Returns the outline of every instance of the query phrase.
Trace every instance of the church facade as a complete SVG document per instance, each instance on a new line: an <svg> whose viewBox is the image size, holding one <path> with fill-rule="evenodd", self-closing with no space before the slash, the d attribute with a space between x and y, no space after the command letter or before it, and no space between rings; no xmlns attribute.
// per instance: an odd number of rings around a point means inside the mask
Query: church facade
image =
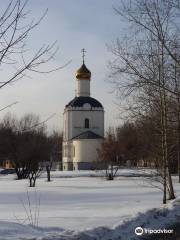
<svg viewBox="0 0 180 240"><path fill-rule="evenodd" d="M64 124L63 129L63 170L89 170L94 168L94 164L98 159L98 149L100 149L102 142L104 138L104 109L102 105L99 101L94 98L90 97L90 92L91 72L89 71L84 63L84 57L82 67L76 71L76 95L65 107L63 115L63 120Z"/></svg>

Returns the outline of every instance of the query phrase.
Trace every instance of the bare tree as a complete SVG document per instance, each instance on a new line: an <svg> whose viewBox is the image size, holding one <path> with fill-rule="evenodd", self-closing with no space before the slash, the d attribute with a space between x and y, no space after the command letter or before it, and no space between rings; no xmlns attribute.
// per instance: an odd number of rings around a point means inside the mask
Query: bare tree
<svg viewBox="0 0 180 240"><path fill-rule="evenodd" d="M43 13L39 19L35 21L34 19L28 20L30 17L30 13L27 9L28 0L10 0L9 3L2 13L0 17L0 65L1 71L8 72L7 78L0 82L0 89L7 85L24 77L24 76L28 76L28 72L32 72L47 73L54 71L60 68L52 69L47 70L47 66L45 72L38 67L47 63L53 59L58 49L56 42L49 44L44 44L35 52L28 47L28 41L30 36L35 28L37 28L46 15L47 14L47 10Z"/></svg>
<svg viewBox="0 0 180 240"><path fill-rule="evenodd" d="M56 162L62 163L62 133L56 132L58 131L53 131L51 135L49 136L48 137L49 149L50 153L50 157L49 162L46 163L47 181L50 182L51 180L51 170L53 166L53 163L58 163Z"/></svg>
<svg viewBox="0 0 180 240"><path fill-rule="evenodd" d="M31 143L27 141L27 145L25 153L26 155L27 166L29 182L30 182L30 187L35 187L36 181L38 177L40 177L41 174L43 170L43 164L44 160L45 162L49 161L50 157L50 147L48 143L48 139L44 131L44 130L41 129L40 131L35 131L31 132L31 135L29 139L31 142ZM29 145L30 143L30 147Z"/></svg>
<svg viewBox="0 0 180 240"><path fill-rule="evenodd" d="M158 108L160 112L160 117L161 143L163 168L164 190L163 203L166 203L166 189L169 188L169 198L172 199L175 197L170 170L170 163L168 155L169 150L168 147L168 98L172 95L178 95L178 93L173 86L172 79L168 72L169 72L170 65L174 60L179 65L179 60L177 56L174 55L174 43L177 38L179 33L175 23L178 20L174 18L178 10L177 1L170 0L164 1L158 1L154 0L146 1L135 0L134 2L130 1L121 1L121 5L115 8L116 13L117 13L130 24L131 33L124 43L118 39L115 44L111 46L111 50L115 58L111 63L111 76L112 80L115 85L117 90L121 92L122 96L129 97L131 104L131 110L138 109L140 102L141 107L145 102L145 101L138 101L146 98L148 101L142 109L153 106L156 100L158 103ZM137 99L138 105L134 104L134 99ZM144 114L143 110L140 110L141 114Z"/></svg>
<svg viewBox="0 0 180 240"><path fill-rule="evenodd" d="M31 114L27 114L19 120L14 116L10 115L6 115L0 126L0 145L1 147L0 152L1 156L8 158L11 160L15 168L18 179L29 178L31 172L32 178L38 172L40 172L39 169L42 169L41 163L45 161L49 161L51 149L52 147L49 141L47 136L45 124L41 124L38 116Z"/></svg>
<svg viewBox="0 0 180 240"><path fill-rule="evenodd" d="M117 172L120 167L121 159L119 155L119 151L115 135L113 129L109 129L109 130L105 139L102 144L100 149L98 149L98 150L100 161L98 161L102 168L105 168L107 181L108 180L114 180L115 175L116 177Z"/></svg>

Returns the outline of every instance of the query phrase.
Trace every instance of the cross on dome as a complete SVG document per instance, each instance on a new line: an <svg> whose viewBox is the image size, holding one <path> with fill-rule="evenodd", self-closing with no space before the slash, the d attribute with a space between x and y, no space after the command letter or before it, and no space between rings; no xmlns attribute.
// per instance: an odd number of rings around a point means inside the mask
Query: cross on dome
<svg viewBox="0 0 180 240"><path fill-rule="evenodd" d="M83 63L84 65L85 54L86 50L84 48L81 50L82 54Z"/></svg>

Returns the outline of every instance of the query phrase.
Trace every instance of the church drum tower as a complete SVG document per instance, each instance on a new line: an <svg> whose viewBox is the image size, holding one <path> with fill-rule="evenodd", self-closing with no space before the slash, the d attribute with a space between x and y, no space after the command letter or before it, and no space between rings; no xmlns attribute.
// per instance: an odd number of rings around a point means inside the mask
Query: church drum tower
<svg viewBox="0 0 180 240"><path fill-rule="evenodd" d="M102 142L104 138L104 109L101 103L95 99L90 96L90 90L91 72L87 68L84 62L84 49L83 51L83 63L81 67L77 70L76 75L76 94L75 98L68 103L65 107L63 117L64 124L63 129L63 170L89 170L94 168L94 164L98 159L98 149L100 149Z"/></svg>

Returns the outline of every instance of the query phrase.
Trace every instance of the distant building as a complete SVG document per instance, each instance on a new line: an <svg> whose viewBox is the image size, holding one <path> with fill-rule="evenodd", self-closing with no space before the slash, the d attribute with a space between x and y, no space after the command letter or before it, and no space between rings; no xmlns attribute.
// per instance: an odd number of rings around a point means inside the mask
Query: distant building
<svg viewBox="0 0 180 240"><path fill-rule="evenodd" d="M0 168L8 169L13 168L14 168L13 162L11 160L7 159L1 159L0 162Z"/></svg>
<svg viewBox="0 0 180 240"><path fill-rule="evenodd" d="M94 168L94 162L96 162L98 158L98 151L97 151L100 147L104 137L104 109L102 105L99 101L94 98L90 97L90 90L91 72L87 68L84 62L84 51L83 54L83 63L81 67L77 70L76 75L76 95L65 107L63 116L64 118L63 141L63 170L86 170Z"/></svg>

